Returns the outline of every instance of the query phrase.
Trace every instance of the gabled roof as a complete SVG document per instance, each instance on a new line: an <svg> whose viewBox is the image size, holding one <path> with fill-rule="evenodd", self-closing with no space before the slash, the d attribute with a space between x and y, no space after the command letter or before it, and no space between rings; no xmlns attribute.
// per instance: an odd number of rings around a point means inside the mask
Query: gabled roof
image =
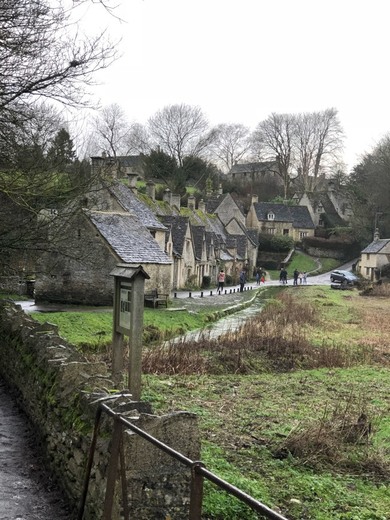
<svg viewBox="0 0 390 520"><path fill-rule="evenodd" d="M171 215L173 216L161 216L160 218L165 226L171 229L173 245L175 252L180 255L183 255L184 250L185 240L187 230L189 223L189 217Z"/></svg>
<svg viewBox="0 0 390 520"><path fill-rule="evenodd" d="M277 167L277 161L265 161L263 162L253 162L249 163L237 164L233 165L229 172L230 174L235 173L241 173L262 172L266 172L270 170L275 170Z"/></svg>
<svg viewBox="0 0 390 520"><path fill-rule="evenodd" d="M344 222L342 218L339 215L335 207L328 194L324 192L306 192L306 195L310 202L314 211L316 211L318 207L322 206L324 212L330 220L332 225L342 225Z"/></svg>
<svg viewBox="0 0 390 520"><path fill-rule="evenodd" d="M390 239L377 239L370 243L361 253L380 253L382 249L386 246L390 244Z"/></svg>
<svg viewBox="0 0 390 520"><path fill-rule="evenodd" d="M247 254L247 237L244 235L234 235L235 239L236 239L237 249L237 257L241 259L245 259Z"/></svg>
<svg viewBox="0 0 390 520"><path fill-rule="evenodd" d="M166 228L157 218L148 206L141 201L132 191L132 190L120 183L117 183L109 188L109 190L124 210L133 214L136 215L143 225L149 229L156 230L166 230Z"/></svg>
<svg viewBox="0 0 390 520"><path fill-rule="evenodd" d="M233 196L229 192L224 194L212 195L207 197L206 202L206 212L212 214L216 213L219 206L227 199L229 199L228 203L234 204L238 207L242 214L244 214L244 210L242 204L236 201Z"/></svg>
<svg viewBox="0 0 390 520"><path fill-rule="evenodd" d="M205 227L203 226L191 226L191 230L192 230L195 253L197 260L202 260L203 245L205 238Z"/></svg>
<svg viewBox="0 0 390 520"><path fill-rule="evenodd" d="M127 213L111 212L102 212L85 210L84 212L102 236L112 249L124 263L136 264L170 264L171 260L160 248L149 232L136 217Z"/></svg>
<svg viewBox="0 0 390 520"><path fill-rule="evenodd" d="M299 228L314 229L315 227L307 207L305 206L291 206L282 204L267 202L256 202L254 205L258 221L268 221L268 215L271 211L275 216L274 221L292 223L294 228Z"/></svg>

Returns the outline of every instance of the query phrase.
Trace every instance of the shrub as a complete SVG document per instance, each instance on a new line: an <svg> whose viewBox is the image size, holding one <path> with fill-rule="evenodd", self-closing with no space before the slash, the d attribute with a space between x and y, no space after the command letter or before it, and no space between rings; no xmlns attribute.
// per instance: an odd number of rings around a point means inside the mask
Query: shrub
<svg viewBox="0 0 390 520"><path fill-rule="evenodd" d="M205 289L209 288L211 284L211 277L207 275L204 275L202 281L202 288Z"/></svg>
<svg viewBox="0 0 390 520"><path fill-rule="evenodd" d="M293 247L294 243L292 238L286 235L277 235L259 234L259 251L276 252L287 252Z"/></svg>

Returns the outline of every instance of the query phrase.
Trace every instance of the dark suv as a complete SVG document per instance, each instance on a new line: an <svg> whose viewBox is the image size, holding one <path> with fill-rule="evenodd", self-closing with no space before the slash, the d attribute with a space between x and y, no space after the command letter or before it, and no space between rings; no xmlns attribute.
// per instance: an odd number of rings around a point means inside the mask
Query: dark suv
<svg viewBox="0 0 390 520"><path fill-rule="evenodd" d="M337 282L350 285L354 285L358 281L358 277L351 272L350 271L342 270L334 270L330 275L330 279L332 283Z"/></svg>

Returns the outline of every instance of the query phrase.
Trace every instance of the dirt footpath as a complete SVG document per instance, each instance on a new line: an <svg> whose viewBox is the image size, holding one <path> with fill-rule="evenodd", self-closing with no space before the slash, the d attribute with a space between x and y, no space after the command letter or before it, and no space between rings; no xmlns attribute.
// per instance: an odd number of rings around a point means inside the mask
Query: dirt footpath
<svg viewBox="0 0 390 520"><path fill-rule="evenodd" d="M74 518L65 503L63 497L48 474L44 469L41 458L37 450L34 434L30 427L26 417L19 409L2 380L0 378L0 520L46 520L50 519L63 520L70 520Z"/></svg>

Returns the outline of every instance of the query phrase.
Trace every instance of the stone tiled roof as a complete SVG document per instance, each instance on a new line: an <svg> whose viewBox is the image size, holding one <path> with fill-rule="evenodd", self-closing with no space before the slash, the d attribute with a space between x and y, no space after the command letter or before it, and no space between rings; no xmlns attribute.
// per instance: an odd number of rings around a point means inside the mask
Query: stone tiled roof
<svg viewBox="0 0 390 520"><path fill-rule="evenodd" d="M206 212L212 214L214 214L225 198L229 198L232 202L232 204L235 204L240 210L243 215L244 213L244 209L242 204L238 201L236 201L232 195L228 193L223 194L213 195L207 197L206 202Z"/></svg>
<svg viewBox="0 0 390 520"><path fill-rule="evenodd" d="M229 172L231 174L242 173L261 172L265 172L271 170L275 170L277 167L277 161L265 161L263 162L257 162L238 164L233 165Z"/></svg>
<svg viewBox="0 0 390 520"><path fill-rule="evenodd" d="M175 252L180 255L183 255L185 242L185 238L187 230L189 223L189 218L182 216L161 216L160 218L164 225L171 229L173 245Z"/></svg>
<svg viewBox="0 0 390 520"><path fill-rule="evenodd" d="M389 244L390 244L390 239L377 239L370 243L361 253L367 253L365 254L376 253L380 253L383 248Z"/></svg>
<svg viewBox="0 0 390 520"><path fill-rule="evenodd" d="M308 192L306 194L315 212L319 206L322 205L323 211L327 216L330 220L332 225L342 225L344 222L342 218L339 215L328 194L323 192Z"/></svg>
<svg viewBox="0 0 390 520"><path fill-rule="evenodd" d="M111 193L117 200L124 210L137 216L141 223L149 229L158 230L158 229L165 230L165 226L161 223L150 208L145 204L127 187L120 183L118 183L109 188Z"/></svg>
<svg viewBox="0 0 390 520"><path fill-rule="evenodd" d="M150 233L136 217L127 213L87 211L86 209L85 213L112 249L124 263L130 263L145 264L149 263L158 264L170 264L171 260L161 249Z"/></svg>
<svg viewBox="0 0 390 520"><path fill-rule="evenodd" d="M260 245L259 244L258 235L258 231L254 229L247 229L246 231L247 235L250 239L252 243L256 246Z"/></svg>
<svg viewBox="0 0 390 520"><path fill-rule="evenodd" d="M266 221L270 222L268 218L269 211L275 215L274 221L292 223L294 228L300 228L311 229L315 228L309 212L307 206L291 206L282 204L267 202L258 202L254 204L257 217L259 221Z"/></svg>
<svg viewBox="0 0 390 520"><path fill-rule="evenodd" d="M246 259L247 249L247 237L244 235L234 235L235 240L236 238L237 250L237 256L242 259Z"/></svg>
<svg viewBox="0 0 390 520"><path fill-rule="evenodd" d="M203 248L203 243L205 236L205 227L203 226L191 226L192 232L195 251L195 255L198 260L201 260L202 256Z"/></svg>

